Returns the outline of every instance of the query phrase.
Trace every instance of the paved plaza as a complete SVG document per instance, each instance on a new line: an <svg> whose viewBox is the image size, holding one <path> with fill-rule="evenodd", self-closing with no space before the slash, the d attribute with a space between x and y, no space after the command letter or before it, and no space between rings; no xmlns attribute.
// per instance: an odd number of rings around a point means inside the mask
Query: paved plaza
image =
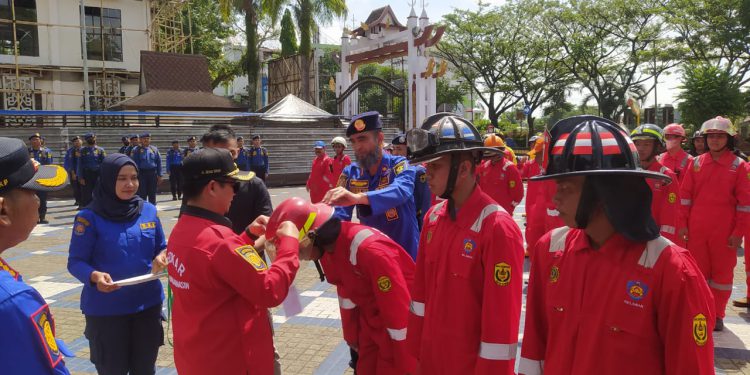
<svg viewBox="0 0 750 375"><path fill-rule="evenodd" d="M79 301L82 284L67 272L66 266L72 221L76 213L72 200L54 200L49 203L48 219L51 224L37 226L27 241L3 254L3 258L22 274L27 282L37 289L49 303L55 318L58 337L65 341L77 357L65 359L72 374L91 374L96 372L89 360L88 342L83 335L84 318L79 309ZM342 338L339 312L335 288L324 282L320 282L314 266L308 262L303 262L294 284L301 297L302 312L288 318L282 308L273 309L275 344L282 358L282 367L285 374L352 374L348 369L349 351ZM718 374L750 374L750 315L745 310L733 307L730 302L725 321L725 331L714 335L716 346L716 368ZM167 236L176 222L180 202L168 200L170 196L164 194L157 197L159 214ZM170 342L171 335L167 335L165 342L159 353L157 374L176 374ZM269 189L275 207L284 199L294 196L308 197L304 187L284 187ZM744 261L740 253L735 271L735 283L732 299L746 295ZM516 209L515 221L523 228L523 204ZM525 271L524 278L529 276Z"/></svg>

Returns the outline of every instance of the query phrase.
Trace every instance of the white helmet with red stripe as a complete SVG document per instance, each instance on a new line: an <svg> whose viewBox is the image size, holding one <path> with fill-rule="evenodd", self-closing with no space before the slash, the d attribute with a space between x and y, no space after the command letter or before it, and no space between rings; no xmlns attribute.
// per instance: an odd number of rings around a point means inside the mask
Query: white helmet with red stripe
<svg viewBox="0 0 750 375"><path fill-rule="evenodd" d="M560 121L553 126L545 136L548 141L546 153L548 160L545 174L532 178L538 180L577 175L604 175L611 174L632 175L669 180L667 176L662 174L643 170L640 166L636 148L632 141L625 131L612 121L596 116L585 115L567 118Z"/></svg>

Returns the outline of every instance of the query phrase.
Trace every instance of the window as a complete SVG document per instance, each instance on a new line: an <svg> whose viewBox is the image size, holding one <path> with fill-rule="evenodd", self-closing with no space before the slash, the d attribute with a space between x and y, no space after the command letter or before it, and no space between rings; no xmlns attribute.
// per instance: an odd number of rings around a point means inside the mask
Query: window
<svg viewBox="0 0 750 375"><path fill-rule="evenodd" d="M22 56L39 56L38 36L37 21L36 0L0 0L0 54L7 55L14 55L18 48L18 54ZM11 4L15 5L15 13L11 7ZM15 46L14 43L14 22L15 24Z"/></svg>
<svg viewBox="0 0 750 375"><path fill-rule="evenodd" d="M94 7L85 7L86 40L87 46L87 58L91 60L117 61L122 62L122 45L121 12L119 9L114 9Z"/></svg>

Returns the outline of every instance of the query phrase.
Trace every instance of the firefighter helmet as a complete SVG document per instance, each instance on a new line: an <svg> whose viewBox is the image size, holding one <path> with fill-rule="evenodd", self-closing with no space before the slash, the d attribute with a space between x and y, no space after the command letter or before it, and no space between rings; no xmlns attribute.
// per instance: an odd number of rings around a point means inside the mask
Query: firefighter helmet
<svg viewBox="0 0 750 375"><path fill-rule="evenodd" d="M490 147L497 148L503 150L506 148L506 145L502 138L498 135L494 134L491 134L485 138L484 142L484 146L486 147Z"/></svg>
<svg viewBox="0 0 750 375"><path fill-rule="evenodd" d="M631 132L630 136L632 140L645 139L655 139L661 146L665 146L664 134L662 129L656 125L647 123L639 126Z"/></svg>
<svg viewBox="0 0 750 375"><path fill-rule="evenodd" d="M300 235L300 240L306 236L310 232L315 230L329 220L333 215L334 210L331 206L324 204L313 204L306 200L298 197L293 197L283 201L274 209L273 213L269 219L266 228L266 237L269 241L275 239L277 230L282 222L286 221L290 221L299 229Z"/></svg>
<svg viewBox="0 0 750 375"><path fill-rule="evenodd" d="M673 123L666 126L663 131L665 136L672 135L681 136L679 137L687 138L686 133L682 125L683 124Z"/></svg>
<svg viewBox="0 0 750 375"><path fill-rule="evenodd" d="M450 113L445 112L435 114L425 119L420 128L409 130L406 135L408 147L411 152L409 159L411 163L428 162L451 153L471 151L477 151L496 154L501 151L496 148L485 147L481 136L472 123L465 119Z"/></svg>
<svg viewBox="0 0 750 375"><path fill-rule="evenodd" d="M340 136L336 136L338 137L334 137L331 142L331 145L339 144L343 146L345 148L347 147L347 143L345 138Z"/></svg>
<svg viewBox="0 0 750 375"><path fill-rule="evenodd" d="M718 117L708 120L702 124L700 131L701 134L724 133L732 137L736 136L736 132L733 127L731 120L720 116L716 116Z"/></svg>

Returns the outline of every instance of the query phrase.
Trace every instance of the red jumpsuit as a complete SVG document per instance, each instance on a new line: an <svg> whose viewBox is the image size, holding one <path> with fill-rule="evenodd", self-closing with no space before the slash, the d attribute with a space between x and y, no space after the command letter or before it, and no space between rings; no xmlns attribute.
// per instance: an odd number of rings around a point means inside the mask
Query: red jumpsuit
<svg viewBox="0 0 750 375"><path fill-rule="evenodd" d="M546 234L537 244L532 262L528 287L525 324L519 372L526 375L585 374L673 374L677 375L714 374L712 331L715 319L710 291L688 251L673 244L661 237L646 243L631 242L619 234L615 234L599 249L593 249L584 230L563 227Z"/></svg>
<svg viewBox="0 0 750 375"><path fill-rule="evenodd" d="M681 184L684 179L685 174L687 170L693 162L693 157L683 150L681 148L674 157L667 152L664 152L657 157L657 161L658 161L664 166L668 168L676 174L680 183Z"/></svg>
<svg viewBox="0 0 750 375"><path fill-rule="evenodd" d="M174 296L172 319L174 335L174 355L176 368L181 375L228 374L248 373L269 375L274 373L274 352L268 308L279 305L284 299L299 267L298 256L298 242L297 238L281 237L277 247L277 258L269 268L253 248L250 240L244 233L239 236L232 231L231 222L220 215L188 205L173 229L169 239L167 250L169 280Z"/></svg>
<svg viewBox="0 0 750 375"><path fill-rule="evenodd" d="M725 151L716 162L709 152L698 156L687 170L681 186L681 208L679 216L679 228L688 228L688 240L687 247L695 258L714 295L717 315L722 319L725 315L725 308L732 291L733 281L733 270L736 264L736 249L728 246L728 237L733 236L741 237L748 232L750 221L750 169L746 163L729 151Z"/></svg>
<svg viewBox="0 0 750 375"><path fill-rule="evenodd" d="M522 200L524 195L523 186L519 172L512 162L506 159L496 162L489 160L484 161L477 169L478 182L484 192L489 195L492 199L503 207L508 213L512 215L515 208Z"/></svg>
<svg viewBox="0 0 750 375"><path fill-rule="evenodd" d="M343 170L347 166L351 164L351 158L345 154L340 155L342 156L336 155L331 159L332 165L332 181L337 181Z"/></svg>
<svg viewBox="0 0 750 375"><path fill-rule="evenodd" d="M344 338L349 346L358 348L359 359L357 363L357 373L362 375L379 374L383 375L412 373L417 365L414 358L407 350L406 343L410 298L409 287L413 281L415 265L409 254L400 246L381 232L367 226L349 222L342 222L342 229L332 253L327 253L320 259L328 282L336 285L340 305Z"/></svg>
<svg viewBox="0 0 750 375"><path fill-rule="evenodd" d="M310 194L310 199L312 203L319 203L324 197L327 191L333 188L335 183L337 180L333 178L333 170L332 159L328 156L324 154L322 157L317 157L313 160L310 174L307 181L306 186Z"/></svg>
<svg viewBox="0 0 750 375"><path fill-rule="evenodd" d="M457 213L455 222L450 219L445 201L433 206L425 217L418 254L407 340L410 348L419 361L421 374L513 374L517 348L523 281L523 259L522 237L517 225L506 212L477 186Z"/></svg>
<svg viewBox="0 0 750 375"><path fill-rule="evenodd" d="M536 242L544 233L544 220L547 213L534 208L538 201L544 202L543 191L543 185L541 181L532 181L528 179L541 174L542 170L541 166L534 160L530 160L525 162L522 168L521 175L523 179L528 180L527 184L525 205L526 221L525 231L526 247L527 253L531 255L531 250Z"/></svg>
<svg viewBox="0 0 750 375"><path fill-rule="evenodd" d="M660 234L677 245L684 248L686 245L683 240L679 238L677 224L679 208L680 184L676 175L669 169L660 164L658 161L654 161L647 170L664 174L671 178L672 182L668 184L661 180L651 179L645 179L652 191L652 215L656 223L660 228Z"/></svg>

